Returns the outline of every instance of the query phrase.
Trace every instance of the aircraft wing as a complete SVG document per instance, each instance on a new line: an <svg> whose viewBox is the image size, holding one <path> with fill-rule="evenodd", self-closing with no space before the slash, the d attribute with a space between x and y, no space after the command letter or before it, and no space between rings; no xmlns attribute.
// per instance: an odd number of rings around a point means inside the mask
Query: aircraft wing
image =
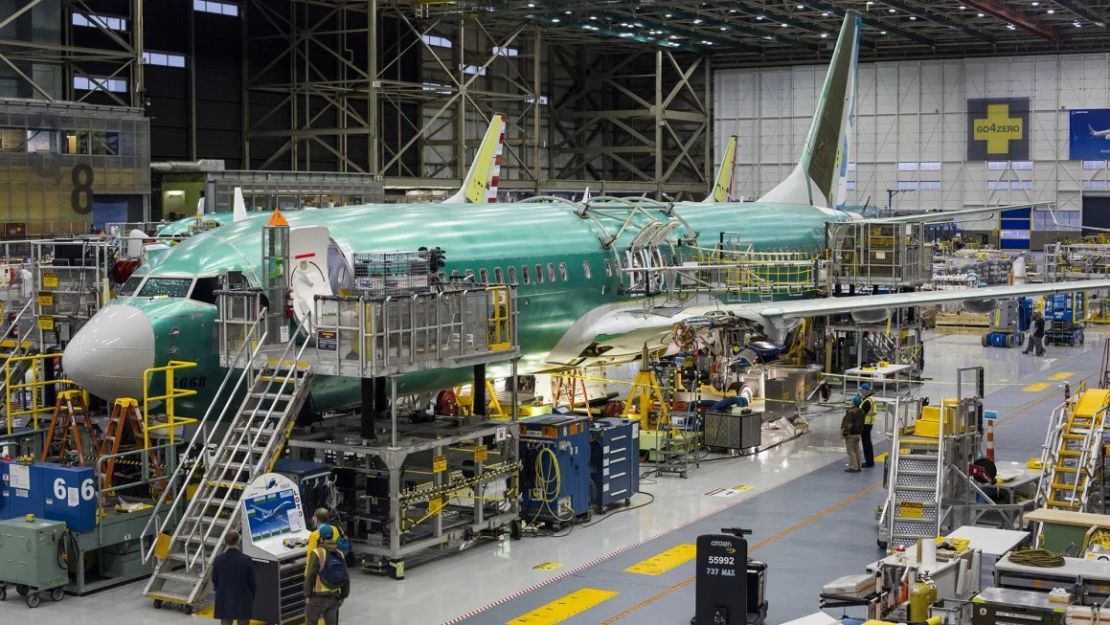
<svg viewBox="0 0 1110 625"><path fill-rule="evenodd" d="M872 223L939 223L953 221L958 217L980 217L1012 209L1026 208L1051 205L1048 203L1027 203L1027 204L973 208L912 214L893 217L861 219L857 222Z"/></svg>
<svg viewBox="0 0 1110 625"><path fill-rule="evenodd" d="M605 347L600 360L637 356L645 345L652 349L666 347L674 326L704 327L717 324L726 319L740 319L758 324L773 342L782 343L793 321L801 318L963 302L979 303L1025 296L1038 296L1059 293L1110 289L1110 279L1102 279L1040 284L1033 284L876 295L818 298L759 303L694 305L678 309L646 311L641 303L609 309L592 319L588 330L579 334L594 337L590 349L596 352L599 346ZM561 363L573 361L563 346ZM593 359L580 354L578 358Z"/></svg>

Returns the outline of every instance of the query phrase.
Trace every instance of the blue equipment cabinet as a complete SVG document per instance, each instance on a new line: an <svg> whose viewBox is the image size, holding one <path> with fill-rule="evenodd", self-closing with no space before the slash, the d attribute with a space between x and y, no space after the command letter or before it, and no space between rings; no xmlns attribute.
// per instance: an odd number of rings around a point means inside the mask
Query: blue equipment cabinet
<svg viewBox="0 0 1110 625"><path fill-rule="evenodd" d="M6 463L6 487L8 492L5 516L9 518L17 518L32 514L38 517L43 517L45 494L41 479L41 472L33 470L33 465L27 465L16 463Z"/></svg>
<svg viewBox="0 0 1110 625"><path fill-rule="evenodd" d="M560 525L590 515L590 437L587 417L572 415L547 415L522 420L520 424L520 453L522 461L521 483L522 497L521 518L528 523L543 521L553 525Z"/></svg>
<svg viewBox="0 0 1110 625"><path fill-rule="evenodd" d="M298 486L306 516L311 516L316 509L322 507L331 508L334 504L335 478L330 465L316 462L284 458L277 461L272 471L289 478Z"/></svg>
<svg viewBox="0 0 1110 625"><path fill-rule="evenodd" d="M639 430L637 422L616 418L600 418L591 423L591 498L596 510L600 512L606 507L617 504L628 505L632 496L639 490Z"/></svg>
<svg viewBox="0 0 1110 625"><path fill-rule="evenodd" d="M38 463L31 466L32 474L39 473L43 503L42 517L51 520L65 522L68 529L75 532L86 532L96 529L97 513L97 502L94 472L93 467L69 467L53 463Z"/></svg>
<svg viewBox="0 0 1110 625"><path fill-rule="evenodd" d="M8 516L7 505L9 495L8 476L8 462L4 461L0 461L0 520L6 520L12 517Z"/></svg>

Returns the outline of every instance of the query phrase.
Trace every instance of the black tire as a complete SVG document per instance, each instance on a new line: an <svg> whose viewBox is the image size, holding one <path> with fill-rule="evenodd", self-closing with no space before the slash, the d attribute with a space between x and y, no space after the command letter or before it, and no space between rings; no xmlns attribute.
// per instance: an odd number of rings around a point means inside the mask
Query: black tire
<svg viewBox="0 0 1110 625"><path fill-rule="evenodd" d="M57 602L62 601L65 595L64 588L58 587L51 590L50 597L53 601Z"/></svg>
<svg viewBox="0 0 1110 625"><path fill-rule="evenodd" d="M605 506L604 506L600 504L596 504L593 509L595 514L600 515L604 514L606 509Z"/></svg>
<svg viewBox="0 0 1110 625"><path fill-rule="evenodd" d="M886 551L888 548L888 543L880 539L878 540L877 541L877 545L880 550Z"/></svg>
<svg viewBox="0 0 1110 625"><path fill-rule="evenodd" d="M25 601L28 608L35 608L39 606L41 602L41 598L38 592L33 592L26 595Z"/></svg>
<svg viewBox="0 0 1110 625"><path fill-rule="evenodd" d="M622 502L622 506L627 507L629 507L631 504L631 500L629 497Z"/></svg>
<svg viewBox="0 0 1110 625"><path fill-rule="evenodd" d="M183 610L186 615L192 615L192 614L194 610L193 606L190 604L186 604L183 606Z"/></svg>
<svg viewBox="0 0 1110 625"><path fill-rule="evenodd" d="M153 602L153 607L156 609L160 609L162 608L164 604L162 600L160 599L155 599Z"/></svg>
<svg viewBox="0 0 1110 625"><path fill-rule="evenodd" d="M21 596L27 596L29 592L29 586L21 584L17 584L15 587L17 592Z"/></svg>
<svg viewBox="0 0 1110 625"><path fill-rule="evenodd" d="M985 347L989 347L990 345L990 333L989 333L982 335L981 340L982 346Z"/></svg>
<svg viewBox="0 0 1110 625"><path fill-rule="evenodd" d="M0 588L0 601L5 601L7 597L7 589L7 587Z"/></svg>
<svg viewBox="0 0 1110 625"><path fill-rule="evenodd" d="M510 536L511 540L516 541L520 541L523 537L523 523L519 520L515 520L510 523Z"/></svg>

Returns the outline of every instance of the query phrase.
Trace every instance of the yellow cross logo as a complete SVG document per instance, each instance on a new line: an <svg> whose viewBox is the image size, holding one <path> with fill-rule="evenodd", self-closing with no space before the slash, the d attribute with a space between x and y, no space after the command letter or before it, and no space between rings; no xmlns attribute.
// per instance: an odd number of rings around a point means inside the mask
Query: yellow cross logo
<svg viewBox="0 0 1110 625"><path fill-rule="evenodd" d="M1009 153L1009 142L1022 139L1023 135L1023 123L1020 117L1010 117L1009 104L989 104L987 108L986 118L975 119L973 136L974 140L987 141L987 153L993 155L1005 155Z"/></svg>

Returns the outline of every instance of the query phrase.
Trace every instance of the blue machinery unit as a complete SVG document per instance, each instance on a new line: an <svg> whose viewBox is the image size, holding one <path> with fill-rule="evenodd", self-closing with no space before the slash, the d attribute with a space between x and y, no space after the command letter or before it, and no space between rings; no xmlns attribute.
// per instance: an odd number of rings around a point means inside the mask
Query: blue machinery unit
<svg viewBox="0 0 1110 625"><path fill-rule="evenodd" d="M639 490L639 450L638 423L630 420L614 418L602 418L594 421L590 426L591 442L591 499L597 511L603 511L606 507L617 504L628 505L632 496Z"/></svg>
<svg viewBox="0 0 1110 625"><path fill-rule="evenodd" d="M1081 345L1085 341L1083 326L1085 319L1086 308L1085 295L1082 291L1068 294L1057 294L1045 297L1044 316L1046 323L1046 329L1045 340L1046 344L1063 345Z"/></svg>
<svg viewBox="0 0 1110 625"><path fill-rule="evenodd" d="M1019 298L1015 300L1000 301L992 314L990 331L982 336L982 346L987 347L997 347L1010 348L1023 345L1025 340L1025 334L1029 329L1032 322L1033 306L1033 298Z"/></svg>
<svg viewBox="0 0 1110 625"><path fill-rule="evenodd" d="M30 513L39 518L64 522L68 530L75 532L87 532L95 529L97 522L97 504L94 471L91 467L69 467L52 463L41 462L29 465L14 463L0 463L3 487L0 493L0 510L2 519L21 518Z"/></svg>
<svg viewBox="0 0 1110 625"><path fill-rule="evenodd" d="M590 435L587 417L574 415L550 415L525 419L520 422L521 487L522 497L521 518L530 523L542 521L552 525L574 522L579 517L590 515Z"/></svg>

